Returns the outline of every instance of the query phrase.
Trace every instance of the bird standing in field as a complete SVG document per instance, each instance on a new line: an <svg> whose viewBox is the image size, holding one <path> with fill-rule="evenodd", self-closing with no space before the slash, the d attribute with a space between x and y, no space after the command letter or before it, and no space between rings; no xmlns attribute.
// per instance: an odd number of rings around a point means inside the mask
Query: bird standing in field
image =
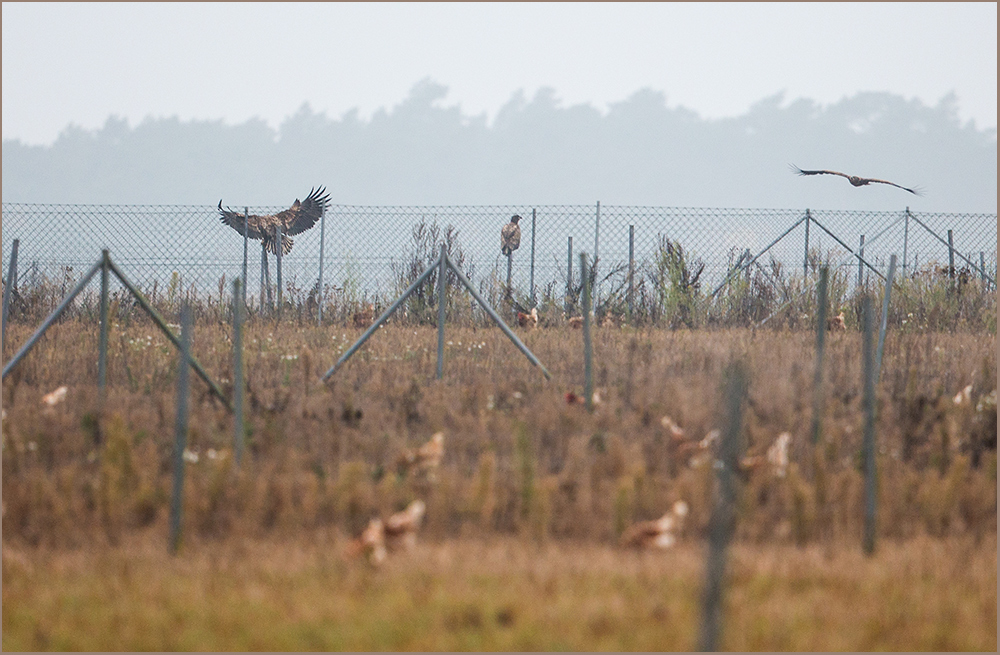
<svg viewBox="0 0 1000 655"><path fill-rule="evenodd" d="M520 244L521 232L518 222L522 219L519 215L514 215L508 224L503 227L501 233L501 253L505 256L511 256L512 252L518 249Z"/></svg>
<svg viewBox="0 0 1000 655"><path fill-rule="evenodd" d="M517 322L520 327L530 329L536 327L538 322L538 315L537 308L532 308L530 312L517 311Z"/></svg>
<svg viewBox="0 0 1000 655"><path fill-rule="evenodd" d="M918 196L922 195L921 189L915 189L907 188L890 181L873 178L864 178L836 171L828 170L803 170L794 165L791 165L792 170L800 175L805 176L824 174L836 175L846 178L853 186L858 187L865 186L871 183L877 183L891 185L909 192Z"/></svg>
<svg viewBox="0 0 1000 655"><path fill-rule="evenodd" d="M624 532L620 540L620 546L628 548L659 548L664 549L669 548L676 543L677 533L683 528L683 522L689 511L688 505L682 500L677 500L672 508L659 519L650 521L644 521L633 525Z"/></svg>
<svg viewBox="0 0 1000 655"><path fill-rule="evenodd" d="M846 331L845 316L843 310L837 315L832 317L827 320L827 331Z"/></svg>
<svg viewBox="0 0 1000 655"><path fill-rule="evenodd" d="M387 553L385 541L386 534L385 525L379 517L373 517L361 535L349 542L344 550L344 554L348 559L365 556L372 565L378 566L386 559Z"/></svg>
<svg viewBox="0 0 1000 655"><path fill-rule="evenodd" d="M384 530L389 548L397 548L412 549L416 543L416 536L426 511L426 506L424 502L418 499L413 501L403 510L392 515L385 521Z"/></svg>
<svg viewBox="0 0 1000 655"><path fill-rule="evenodd" d="M443 456L444 432L437 432L424 444L414 451L406 450L399 455L396 464L398 473L403 476L412 468L418 471L426 472L433 479L433 469L438 467Z"/></svg>
<svg viewBox="0 0 1000 655"><path fill-rule="evenodd" d="M282 254L288 254L294 244L290 236L299 234L313 227L325 211L330 201L330 195L325 193L325 187L313 188L304 201L300 202L297 197L290 208L272 215L250 215L245 218L244 214L227 208L223 209L221 198L218 207L221 222L231 227L243 236L245 227L248 238L262 241L265 250L277 256L277 226L281 224L282 234Z"/></svg>

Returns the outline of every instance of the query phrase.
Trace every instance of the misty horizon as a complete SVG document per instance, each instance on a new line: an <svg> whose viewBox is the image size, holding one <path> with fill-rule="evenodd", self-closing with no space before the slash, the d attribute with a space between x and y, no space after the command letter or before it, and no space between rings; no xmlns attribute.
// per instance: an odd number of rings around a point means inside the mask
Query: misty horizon
<svg viewBox="0 0 1000 655"><path fill-rule="evenodd" d="M222 120L146 119L136 125L112 115L99 130L68 126L51 146L30 146L13 139L3 141L4 202L128 204L187 204L284 205L314 186L326 185L339 204L586 204L595 201L625 205L745 207L785 207L882 210L912 206L915 211L996 212L996 129L982 129L958 117L957 98L949 94L934 106L888 93L859 93L828 106L802 97L788 102L783 93L764 98L739 117L705 120L692 110L667 105L667 94L644 87L602 113L590 104L564 106L551 87L542 88L530 98L518 91L502 106L491 123L444 103L449 88L425 77L395 106L377 109L367 121L353 109L334 119L304 103L275 130L260 118L229 126ZM825 168L925 189L923 198L883 185L854 188L844 180L828 176L801 178L789 170L790 163L803 168Z"/></svg>

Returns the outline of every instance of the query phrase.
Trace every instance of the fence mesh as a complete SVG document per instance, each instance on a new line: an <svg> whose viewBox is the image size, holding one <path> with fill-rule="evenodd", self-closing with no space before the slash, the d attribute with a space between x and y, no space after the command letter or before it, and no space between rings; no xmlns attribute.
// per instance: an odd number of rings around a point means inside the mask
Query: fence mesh
<svg viewBox="0 0 1000 655"><path fill-rule="evenodd" d="M322 224L294 237L294 247L281 261L285 297L301 297L315 287L320 277L321 244L324 297L384 303L398 292L402 272L409 261L443 237L449 226L464 257L464 267L478 286L505 282L507 260L500 255L500 230L513 214L521 215L521 245L512 258L512 286L518 297L531 300L532 282L536 300L546 293L560 298L565 291L570 260L575 285L579 282L579 252L598 257L597 297L625 283L632 228L636 283L651 274L665 238L682 247L688 262L705 264L700 280L703 289L714 290L747 252L753 258L770 246L757 263L771 267L771 257L788 273L803 273L808 248L833 266L856 277L861 236L865 236L863 259L884 274L892 253L899 257L899 273L908 274L933 264L948 265L948 234L951 230L957 268L967 267L976 276L996 277L997 214L837 211L785 209L730 209L595 205L389 206L330 205ZM77 277L107 249L124 272L147 293L165 293L172 288L201 296L219 294L222 279L230 281L243 273L243 237L220 222L215 206L85 205L3 203L3 276L7 275L12 240L19 239L18 287ZM254 303L263 287L261 242L250 240L247 259L248 295ZM285 207L248 207L250 213L271 214ZM276 259L270 254L267 269L272 285L276 276Z"/></svg>

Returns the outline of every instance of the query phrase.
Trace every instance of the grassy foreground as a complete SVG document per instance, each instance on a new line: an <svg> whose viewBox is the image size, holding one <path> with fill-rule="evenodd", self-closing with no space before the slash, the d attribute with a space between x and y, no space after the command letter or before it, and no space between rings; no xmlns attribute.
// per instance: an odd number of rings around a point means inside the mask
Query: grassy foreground
<svg viewBox="0 0 1000 655"><path fill-rule="evenodd" d="M283 543L257 541L197 546L175 558L167 554L155 529L115 549L92 552L3 549L3 650L689 650L697 647L704 546L691 540L668 552L624 553L606 546L562 543L539 547L517 539L460 539L421 544L412 552L396 556L379 569L341 560L337 540ZM862 556L859 545L793 547L737 544L731 551L722 648L738 650L996 650L997 574L995 536L976 545L972 539L913 539L904 543L884 542L870 560Z"/></svg>

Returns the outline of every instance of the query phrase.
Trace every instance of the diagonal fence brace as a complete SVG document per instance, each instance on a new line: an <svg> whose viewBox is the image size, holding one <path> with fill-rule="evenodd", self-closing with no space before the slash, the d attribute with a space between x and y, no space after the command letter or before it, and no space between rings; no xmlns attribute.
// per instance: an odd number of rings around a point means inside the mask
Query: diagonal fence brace
<svg viewBox="0 0 1000 655"><path fill-rule="evenodd" d="M107 263L111 271L135 298L143 309L147 312L154 322L180 352L184 350L180 339L176 336L156 310L151 305L141 292L132 284L114 262L109 258ZM219 388L210 378L196 358L192 354L189 358L191 366L205 382L215 396L220 399L229 411L233 411L232 405Z"/></svg>
<svg viewBox="0 0 1000 655"><path fill-rule="evenodd" d="M474 287L472 283L454 264L445 253L445 257L448 265L462 283L479 303L487 313L513 343L528 359L534 365L539 367L546 379L551 379L551 374L546 368L512 331L489 304L485 301Z"/></svg>
<svg viewBox="0 0 1000 655"><path fill-rule="evenodd" d="M444 250L425 270L401 295L362 335L338 360L320 379L325 382L379 329L408 297L436 270L444 271L445 268L450 268L492 319L521 352L526 356L533 365L539 367L546 379L551 379L551 374L521 341L504 322L490 305L484 300L472 284L447 256Z"/></svg>
<svg viewBox="0 0 1000 655"><path fill-rule="evenodd" d="M736 276L748 268L775 245L784 238L798 226L809 218L808 215L802 217L775 239L759 253L744 265L736 267L710 295L709 299L713 298Z"/></svg>
<svg viewBox="0 0 1000 655"><path fill-rule="evenodd" d="M850 254L861 262L881 279L886 281L886 277L862 257L860 254L856 253L839 238L814 218L811 218L812 222L834 239L839 244L847 250Z"/></svg>
<svg viewBox="0 0 1000 655"><path fill-rule="evenodd" d="M967 258L959 250L954 250L954 254L959 257L972 267L973 270L980 272L982 276L989 280L995 287L997 281L984 270L986 269L979 266ZM945 246L948 246L948 242L942 238L912 213L911 212L910 217Z"/></svg>
<svg viewBox="0 0 1000 655"><path fill-rule="evenodd" d="M321 378L323 382L327 381L391 316L397 309L419 286L424 283L427 279L440 264L440 255L403 293L392 305L383 312L378 318Z"/></svg>
<svg viewBox="0 0 1000 655"><path fill-rule="evenodd" d="M167 326L165 322L159 314L110 258L102 255L102 259L92 266L70 293L63 300L12 359L3 367L2 378L6 377L36 344L41 337L62 314L70 304L83 290L97 273L106 267L110 270L137 300L140 305L151 317L157 326L177 348L181 348L180 341ZM233 411L232 405L219 388L210 378L198 361L192 356L190 360L192 367L206 383L214 395L219 398L229 411Z"/></svg>
<svg viewBox="0 0 1000 655"><path fill-rule="evenodd" d="M73 290L64 299L7 364L3 368L2 376L4 380L13 369L27 354L46 331L62 314L69 305L89 283L94 276L102 267L104 261L98 261L83 277Z"/></svg>

